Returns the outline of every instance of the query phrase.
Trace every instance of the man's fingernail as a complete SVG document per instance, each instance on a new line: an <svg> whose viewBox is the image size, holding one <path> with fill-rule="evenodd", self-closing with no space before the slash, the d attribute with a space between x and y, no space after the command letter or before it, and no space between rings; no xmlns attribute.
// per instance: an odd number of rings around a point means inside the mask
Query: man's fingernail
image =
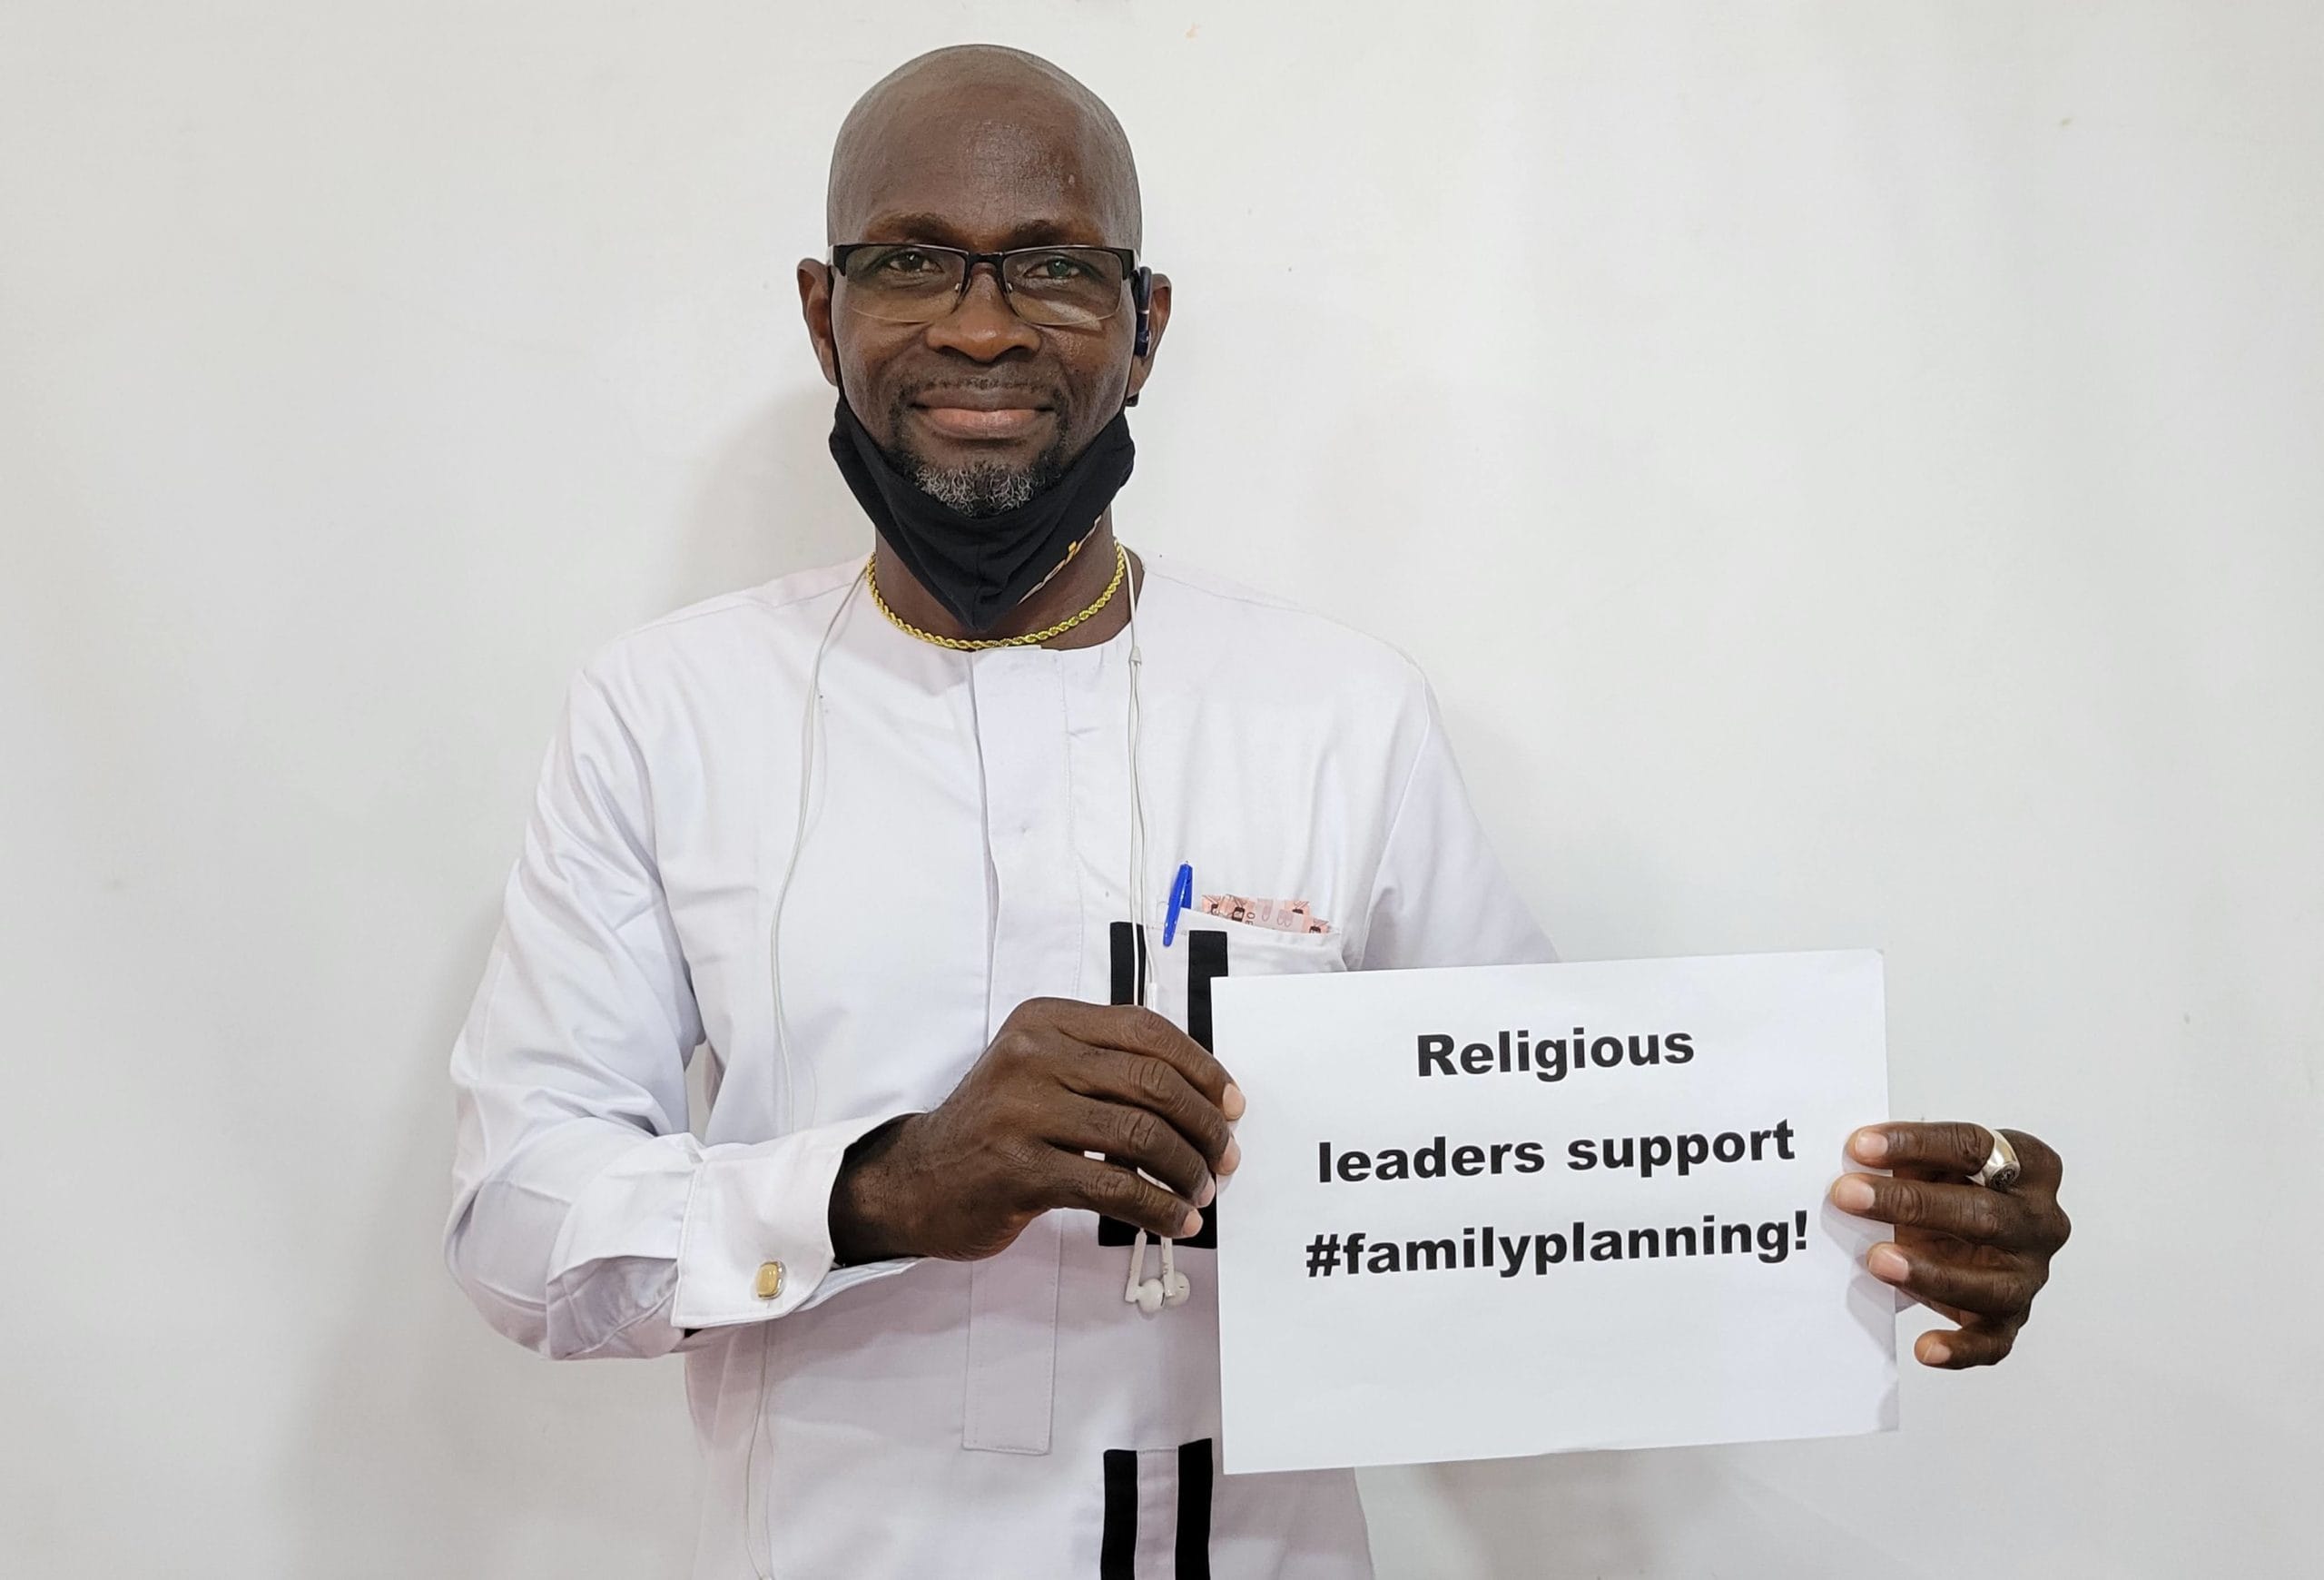
<svg viewBox="0 0 2324 1580"><path fill-rule="evenodd" d="M1889 1147L1888 1138L1884 1132L1873 1130L1859 1131L1852 1139L1850 1150L1856 1158L1868 1164L1878 1164L1886 1156Z"/></svg>
<svg viewBox="0 0 2324 1580"><path fill-rule="evenodd" d="M1901 1283L1910 1276L1910 1262L1894 1244L1883 1244L1872 1249L1867 1259L1868 1267L1876 1276L1893 1283Z"/></svg>
<svg viewBox="0 0 2324 1580"><path fill-rule="evenodd" d="M1224 1116L1230 1120L1239 1119L1246 1111L1246 1104L1245 1097L1238 1085L1230 1082L1223 1093L1221 1106Z"/></svg>
<svg viewBox="0 0 2324 1580"><path fill-rule="evenodd" d="M1831 1191L1832 1200L1839 1208L1851 1212L1862 1212L1873 1206L1876 1195L1870 1183L1860 1176L1850 1175L1844 1177L1836 1183Z"/></svg>
<svg viewBox="0 0 2324 1580"><path fill-rule="evenodd" d="M1950 1348L1940 1339L1930 1339L1921 1347L1924 1364L1931 1366L1942 1366L1949 1361L1952 1353Z"/></svg>
<svg viewBox="0 0 2324 1580"><path fill-rule="evenodd" d="M1200 1232L1203 1220L1199 1211L1189 1210L1183 1221L1179 1234L1174 1238L1184 1239L1192 1239Z"/></svg>
<svg viewBox="0 0 2324 1580"><path fill-rule="evenodd" d="M1223 1174L1232 1174L1239 1165L1241 1153L1238 1141L1231 1137L1218 1164L1218 1171Z"/></svg>
<svg viewBox="0 0 2324 1580"><path fill-rule="evenodd" d="M1215 1179L1206 1179L1201 1187L1195 1200L1197 1207L1207 1206L1216 1196L1216 1184Z"/></svg>

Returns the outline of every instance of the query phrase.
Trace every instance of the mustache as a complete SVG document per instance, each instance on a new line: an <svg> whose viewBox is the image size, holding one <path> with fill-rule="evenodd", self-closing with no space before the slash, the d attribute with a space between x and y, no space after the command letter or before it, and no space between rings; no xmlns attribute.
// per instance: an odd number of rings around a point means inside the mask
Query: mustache
<svg viewBox="0 0 2324 1580"><path fill-rule="evenodd" d="M973 374L970 371L944 371L896 388L904 400L916 400L945 390L973 390L980 395L1033 395L1044 403L1054 402L1063 393L1057 385L1034 379L1014 379L1007 374Z"/></svg>
<svg viewBox="0 0 2324 1580"><path fill-rule="evenodd" d="M926 380L901 387L896 395L899 404L916 404L933 394L970 393L987 397L1004 395L1021 400L1023 404L1062 409L1067 403L1062 390L1053 385L988 375L951 376Z"/></svg>

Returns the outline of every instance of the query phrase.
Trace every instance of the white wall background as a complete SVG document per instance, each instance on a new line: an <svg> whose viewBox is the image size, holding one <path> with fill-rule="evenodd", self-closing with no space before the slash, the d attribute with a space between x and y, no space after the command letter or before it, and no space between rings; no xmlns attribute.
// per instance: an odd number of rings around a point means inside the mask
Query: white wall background
<svg viewBox="0 0 2324 1580"><path fill-rule="evenodd" d="M1433 670L1484 813L1562 950L1576 957L1876 943L1888 951L1898 1111L2017 1123L2062 1146L2079 1230L2016 1359L1996 1373L1910 1376L1895 1437L1419 1469L1366 1477L1387 1576L2284 1575L2316 1573L2324 892L2324 21L2309 4L1320 5L1037 0L1016 4L104 4L0 2L0 873L7 1074L0 1569L28 1575L618 1577L684 1572L694 1480L675 1364L551 1367L488 1335L440 1271L448 1042L476 981L565 675L600 641L675 604L857 549L867 533L822 452L830 407L796 324L792 263L820 246L822 160L851 97L910 52L982 37L1047 52L1116 104L1142 158L1153 255L1178 298L1120 520L1128 539L1297 597L1402 643Z"/></svg>

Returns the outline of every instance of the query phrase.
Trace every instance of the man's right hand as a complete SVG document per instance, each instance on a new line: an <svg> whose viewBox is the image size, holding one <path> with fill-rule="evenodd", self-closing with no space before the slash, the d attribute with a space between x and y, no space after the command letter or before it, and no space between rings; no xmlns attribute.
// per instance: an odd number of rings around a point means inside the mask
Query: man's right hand
<svg viewBox="0 0 2324 1580"><path fill-rule="evenodd" d="M1039 1214L1055 1208L1085 1208L1167 1237L1185 1238L1196 1231L1219 1175L1232 1172L1240 1159L1228 1122L1242 1116L1245 1100L1224 1069L1197 1042L1151 1010L1038 998L1019 1005L951 1095L935 1110L891 1121L851 1146L833 1189L829 1221L837 1258L847 1264L911 1256L974 1260L1001 1252Z"/></svg>

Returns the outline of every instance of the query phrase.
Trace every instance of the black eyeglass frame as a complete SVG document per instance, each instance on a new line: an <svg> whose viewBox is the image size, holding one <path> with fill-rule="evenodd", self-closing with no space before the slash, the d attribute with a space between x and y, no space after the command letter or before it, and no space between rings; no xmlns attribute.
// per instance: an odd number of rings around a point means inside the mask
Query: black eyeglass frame
<svg viewBox="0 0 2324 1580"><path fill-rule="evenodd" d="M1007 259L1014 255L1056 252L1068 248L1111 254L1122 264L1136 313L1134 355L1143 358L1149 351L1149 311L1152 269L1138 264L1134 250L1090 243L1053 243L993 252L979 252L937 243L909 242L862 242L832 245L827 262L837 279L843 280L847 260L855 252L871 248L911 247L964 259L964 266L956 294L955 309L965 295L980 264L990 263L1005 300L1014 296L1004 265Z"/></svg>

